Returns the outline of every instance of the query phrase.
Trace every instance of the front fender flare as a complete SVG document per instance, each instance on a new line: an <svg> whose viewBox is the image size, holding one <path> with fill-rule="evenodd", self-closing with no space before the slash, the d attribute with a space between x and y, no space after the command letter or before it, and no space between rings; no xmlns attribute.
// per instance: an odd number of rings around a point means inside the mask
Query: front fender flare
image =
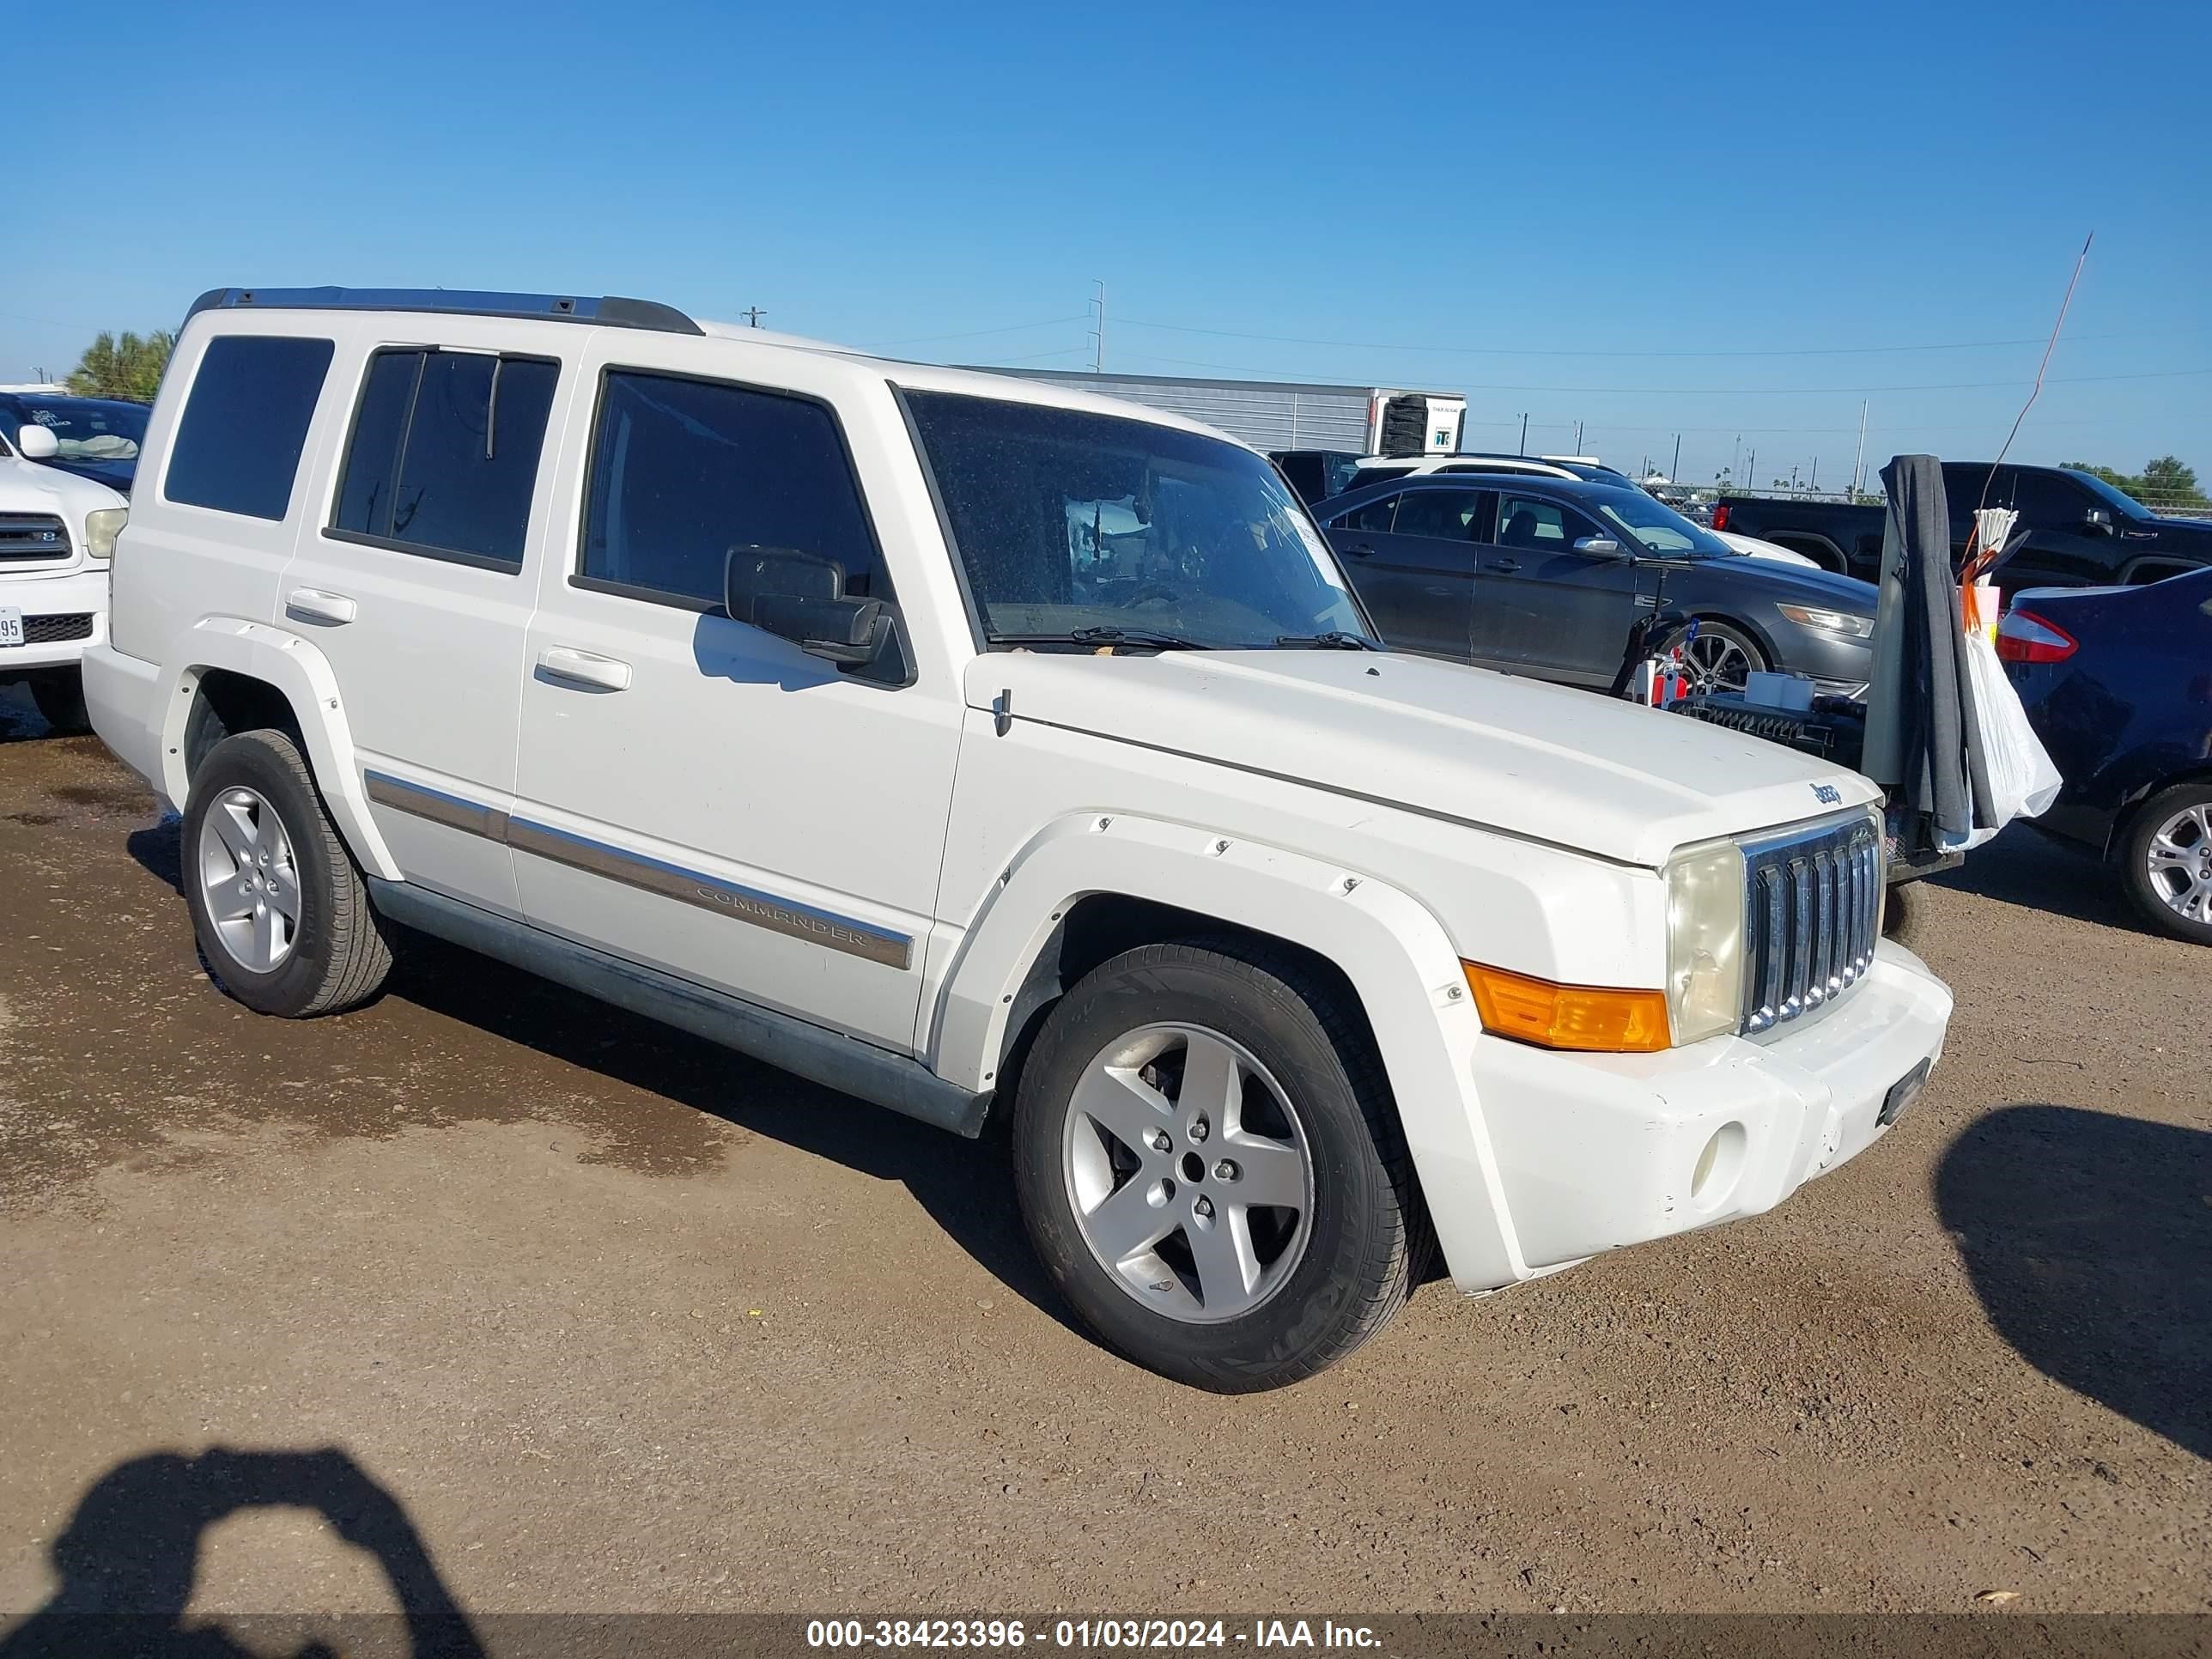
<svg viewBox="0 0 2212 1659"><path fill-rule="evenodd" d="M183 738L204 672L218 668L264 682L285 696L298 722L315 780L335 825L366 873L388 880L404 879L372 818L335 674L324 654L309 641L280 628L234 617L202 618L179 639L161 678L169 690L160 723L162 792L181 807L189 787Z"/></svg>
<svg viewBox="0 0 2212 1659"><path fill-rule="evenodd" d="M1111 894L1167 904L1310 949L1339 966L1359 996L1389 1076L1410 1152L1455 1281L1471 1289L1526 1278L1473 1081L1473 1049L1481 1029L1455 949L1437 918L1413 896L1357 870L1199 828L1131 815L1097 812L1066 817L1045 826L1012 860L963 939L939 992L929 1058L937 1075L981 1092L994 1088L1017 995L1067 909L1088 896Z"/></svg>

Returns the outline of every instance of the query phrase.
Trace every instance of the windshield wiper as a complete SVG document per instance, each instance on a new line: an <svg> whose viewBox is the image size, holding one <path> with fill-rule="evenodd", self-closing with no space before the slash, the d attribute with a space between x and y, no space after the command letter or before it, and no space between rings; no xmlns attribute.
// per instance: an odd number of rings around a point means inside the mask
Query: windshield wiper
<svg viewBox="0 0 2212 1659"><path fill-rule="evenodd" d="M1279 635L1274 641L1276 647L1283 648L1341 649L1370 651L1379 651L1385 648L1376 641L1361 635L1344 630L1332 630L1310 635Z"/></svg>
<svg viewBox="0 0 2212 1659"><path fill-rule="evenodd" d="M1200 650L1212 648L1206 644L1178 635L1141 629L1128 629L1111 625L1092 625L1076 629L1063 634L1043 634L990 635L992 643L1017 644L1067 642L1085 646L1127 646L1139 648L1164 650L1177 649Z"/></svg>

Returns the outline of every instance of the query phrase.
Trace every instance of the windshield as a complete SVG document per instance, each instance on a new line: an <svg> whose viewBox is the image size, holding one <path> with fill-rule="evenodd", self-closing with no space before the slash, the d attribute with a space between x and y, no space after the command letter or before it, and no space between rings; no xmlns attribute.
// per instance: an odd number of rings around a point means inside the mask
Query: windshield
<svg viewBox="0 0 2212 1659"><path fill-rule="evenodd" d="M1611 526L1624 532L1646 551L1686 557L1729 556L1732 550L1715 536L1641 489L1630 486L1610 488L1593 494L1589 501Z"/></svg>
<svg viewBox="0 0 2212 1659"><path fill-rule="evenodd" d="M2112 510L2130 518L2147 517L2147 510L2142 503L2096 475L2069 468L2063 470L2067 477L2087 489Z"/></svg>
<svg viewBox="0 0 2212 1659"><path fill-rule="evenodd" d="M0 430L13 442L25 421L47 428L58 441L58 461L135 461L144 435L149 410L138 405L89 399L21 398L14 407L0 407Z"/></svg>
<svg viewBox="0 0 2212 1659"><path fill-rule="evenodd" d="M934 478L972 596L992 643L1049 643L1095 629L1080 642L1109 642L1109 633L1221 648L1271 647L1285 638L1368 632L1328 546L1268 461L1233 444L1147 422L963 395L908 392L906 401Z"/></svg>

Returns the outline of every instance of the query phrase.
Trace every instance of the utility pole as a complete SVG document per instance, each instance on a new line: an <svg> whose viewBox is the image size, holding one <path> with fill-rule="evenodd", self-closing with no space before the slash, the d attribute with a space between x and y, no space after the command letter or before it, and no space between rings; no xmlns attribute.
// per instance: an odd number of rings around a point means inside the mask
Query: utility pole
<svg viewBox="0 0 2212 1659"><path fill-rule="evenodd" d="M1525 411L1522 416L1521 435L1518 453L1526 456L1526 436L1529 415Z"/></svg>
<svg viewBox="0 0 2212 1659"><path fill-rule="evenodd" d="M750 327L756 329L759 327L759 319L766 313L757 304L738 313L746 319Z"/></svg>
<svg viewBox="0 0 2212 1659"><path fill-rule="evenodd" d="M1741 458L1741 436L1739 433L1735 437L1732 447L1730 468L1730 477L1741 485L1741 479L1737 469Z"/></svg>
<svg viewBox="0 0 2212 1659"><path fill-rule="evenodd" d="M1094 334L1095 347L1093 373L1103 373L1103 353L1106 332L1106 290L1103 279L1094 279L1097 292L1093 301L1097 311L1097 324Z"/></svg>
<svg viewBox="0 0 2212 1659"><path fill-rule="evenodd" d="M1575 423L1575 438L1573 453L1579 456L1583 452L1583 422L1578 419Z"/></svg>
<svg viewBox="0 0 2212 1659"><path fill-rule="evenodd" d="M1851 492L1855 498L1863 489L1864 442L1868 404L1863 399L1861 421L1859 424L1856 453L1852 477Z"/></svg>
<svg viewBox="0 0 2212 1659"><path fill-rule="evenodd" d="M1756 450L1755 446L1750 452L1746 468L1746 478L1747 487L1756 487Z"/></svg>
<svg viewBox="0 0 2212 1659"><path fill-rule="evenodd" d="M1812 460L1810 475L1808 478L1808 489L1817 491L1817 476L1818 459L1817 454Z"/></svg>
<svg viewBox="0 0 2212 1659"><path fill-rule="evenodd" d="M1679 478L1681 436L1677 433L1674 441L1673 462L1670 467L1669 476L1670 481Z"/></svg>

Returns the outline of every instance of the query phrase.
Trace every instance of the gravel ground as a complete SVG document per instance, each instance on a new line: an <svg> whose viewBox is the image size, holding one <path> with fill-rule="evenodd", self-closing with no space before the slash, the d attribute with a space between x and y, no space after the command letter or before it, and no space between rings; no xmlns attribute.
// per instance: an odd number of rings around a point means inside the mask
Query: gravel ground
<svg viewBox="0 0 2212 1659"><path fill-rule="evenodd" d="M1919 897L1916 945L1960 995L1948 1055L1930 1091L1882 1144L1764 1218L1614 1255L1482 1303L1433 1284L1352 1362L1289 1392L1229 1401L1178 1389L1121 1363L1072 1328L1028 1257L1000 1150L957 1140L453 951L424 945L373 1008L307 1024L256 1018L220 996L199 969L176 880L176 834L94 740L48 738L20 693L0 694L0 1391L7 1408L0 1516L0 1615L46 1604L378 1609L427 1583L477 1614L552 1609L866 1612L1968 1609L1996 1590L2019 1612L2211 1609L2212 1031L2202 1014L2212 957L2137 930L2087 862L2015 833Z"/></svg>

